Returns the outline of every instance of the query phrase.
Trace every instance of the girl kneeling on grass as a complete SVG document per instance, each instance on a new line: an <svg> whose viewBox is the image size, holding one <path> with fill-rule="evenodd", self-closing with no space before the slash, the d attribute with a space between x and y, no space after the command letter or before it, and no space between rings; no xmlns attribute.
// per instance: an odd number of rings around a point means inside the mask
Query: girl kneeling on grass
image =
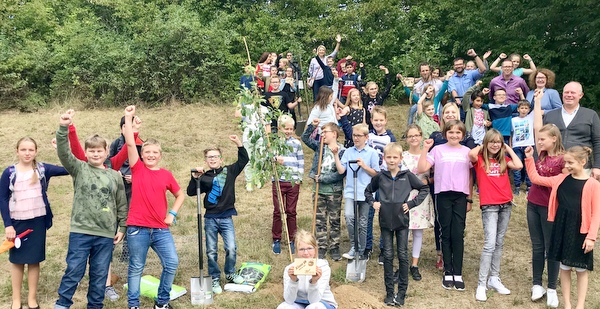
<svg viewBox="0 0 600 309"><path fill-rule="evenodd" d="M533 158L533 147L527 147L525 151L527 172L532 183L552 188L548 209L548 221L554 222L551 237L550 247L547 254L549 260L560 261L560 278L565 308L571 308L570 296L571 284L571 270L575 269L577 276L577 309L584 308L588 284L588 270L593 271L593 250L600 223L600 199L596 198L600 195L600 183L590 176L584 168L592 152L589 147L574 146L567 150L564 156L565 167L570 174L561 174L551 177L543 177L538 174Z"/></svg>
<svg viewBox="0 0 600 309"><path fill-rule="evenodd" d="M28 229L35 230L27 238L19 249L13 247L9 251L10 273L12 284L12 308L21 308L21 292L25 267L27 264L28 276L28 307L34 309L39 307L37 300L37 290L40 272L40 262L45 261L46 235L46 230L52 226L52 214L46 193L50 177L68 175L67 171L62 167L36 162L37 144L32 138L24 137L17 142L16 149L18 163L5 169L0 180L0 210L5 228L5 236L7 240L14 240L16 236Z"/></svg>
<svg viewBox="0 0 600 309"><path fill-rule="evenodd" d="M475 168L477 183L480 190L480 207L482 211L482 219L484 234L484 244L480 260L479 279L476 295L476 301L487 301L486 291L488 286L501 294L506 295L510 294L510 290L505 287L500 280L499 275L504 240L511 214L513 197L507 168L515 170L522 168L522 163L511 147L504 143L500 132L491 128L484 136L482 145L476 147L469 152L469 157ZM511 158L506 158L507 153Z"/></svg>
<svg viewBox="0 0 600 309"><path fill-rule="evenodd" d="M338 306L330 289L329 283L331 274L331 270L326 259L317 259L317 244L316 240L312 234L304 230L299 230L294 237L297 249L296 258L316 259L316 275L294 275L294 263L291 264L286 267L283 274L284 284L284 302L279 305L276 309L334 309Z"/></svg>

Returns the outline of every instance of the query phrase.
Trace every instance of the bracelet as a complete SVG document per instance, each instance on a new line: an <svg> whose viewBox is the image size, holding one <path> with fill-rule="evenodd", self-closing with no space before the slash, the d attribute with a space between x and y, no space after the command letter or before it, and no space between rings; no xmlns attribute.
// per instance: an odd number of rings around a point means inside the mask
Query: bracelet
<svg viewBox="0 0 600 309"><path fill-rule="evenodd" d="M175 217L177 217L177 212L173 210L169 210L169 212L167 212Z"/></svg>

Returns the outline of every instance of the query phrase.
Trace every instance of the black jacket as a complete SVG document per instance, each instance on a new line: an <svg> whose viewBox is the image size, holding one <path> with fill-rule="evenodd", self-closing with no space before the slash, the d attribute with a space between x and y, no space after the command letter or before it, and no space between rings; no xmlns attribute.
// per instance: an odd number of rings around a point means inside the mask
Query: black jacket
<svg viewBox="0 0 600 309"><path fill-rule="evenodd" d="M229 210L233 210L235 215L235 179L242 171L249 160L248 153L244 147L238 147L238 158L237 162L227 166L227 174L221 194L218 198L217 203L213 203L209 202L209 194L205 194L203 202L206 210L205 216L208 215L215 215L223 213ZM225 169L222 166L220 169L208 170L200 177L200 185L201 193L207 193L211 192L213 185L213 179ZM197 196L197 188L196 178L191 177L190 181L187 188L187 192L188 196Z"/></svg>
<svg viewBox="0 0 600 309"><path fill-rule="evenodd" d="M380 227L392 230L395 230L408 228L409 220L408 213L404 213L402 206L403 203L407 203L409 209L413 208L421 204L429 193L429 186L425 184L416 176L408 170L400 170L396 177L392 177L389 171L383 171L374 176L365 190L365 198L368 203L372 205L375 200L372 193L379 191L379 200L381 203L379 214ZM413 189L419 190L419 194L414 199L408 200L410 193Z"/></svg>

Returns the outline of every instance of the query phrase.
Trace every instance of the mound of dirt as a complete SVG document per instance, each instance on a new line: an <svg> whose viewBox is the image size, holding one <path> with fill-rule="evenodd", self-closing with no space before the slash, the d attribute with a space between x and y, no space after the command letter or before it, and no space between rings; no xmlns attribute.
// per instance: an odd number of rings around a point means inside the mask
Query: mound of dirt
<svg viewBox="0 0 600 309"><path fill-rule="evenodd" d="M384 307L382 300L378 299L354 286L350 285L340 285L332 290L335 297L335 299L338 304L338 308L343 309L349 308L366 309L380 309Z"/></svg>

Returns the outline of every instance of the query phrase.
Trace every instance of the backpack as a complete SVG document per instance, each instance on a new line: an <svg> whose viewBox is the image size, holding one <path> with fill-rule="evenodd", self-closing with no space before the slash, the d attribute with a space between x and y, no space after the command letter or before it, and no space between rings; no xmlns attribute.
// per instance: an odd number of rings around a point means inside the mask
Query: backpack
<svg viewBox="0 0 600 309"><path fill-rule="evenodd" d="M45 167L43 163L37 162L37 166L36 171L38 175L38 178L43 187L47 186L46 185L45 171ZM13 165L9 167L9 189L12 193L13 192L14 186L14 184L16 180L16 170L15 165ZM12 197L14 202L14 195L13 197L11 193L11 199Z"/></svg>

